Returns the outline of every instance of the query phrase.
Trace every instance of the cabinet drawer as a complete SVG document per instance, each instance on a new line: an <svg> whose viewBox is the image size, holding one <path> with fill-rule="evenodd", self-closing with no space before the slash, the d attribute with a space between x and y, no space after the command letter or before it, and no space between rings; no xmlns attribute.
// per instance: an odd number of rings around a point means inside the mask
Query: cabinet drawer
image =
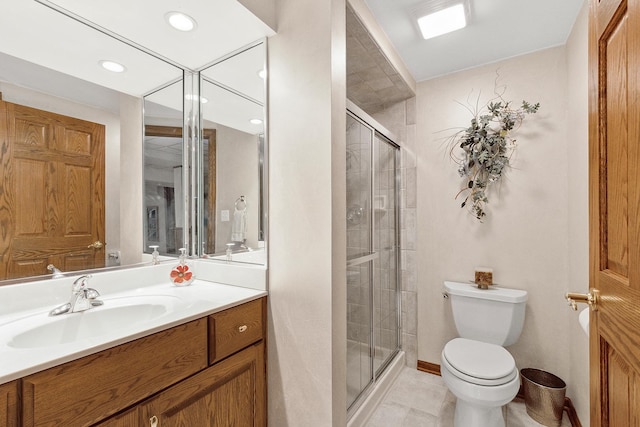
<svg viewBox="0 0 640 427"><path fill-rule="evenodd" d="M209 317L209 363L212 364L244 348L249 345L262 339L264 335L263 311L265 299L261 298L221 312L214 314Z"/></svg>
<svg viewBox="0 0 640 427"><path fill-rule="evenodd" d="M207 364L207 319L201 319L154 334L23 378L23 421L25 427L38 426L85 426L93 424L154 394L205 368Z"/></svg>

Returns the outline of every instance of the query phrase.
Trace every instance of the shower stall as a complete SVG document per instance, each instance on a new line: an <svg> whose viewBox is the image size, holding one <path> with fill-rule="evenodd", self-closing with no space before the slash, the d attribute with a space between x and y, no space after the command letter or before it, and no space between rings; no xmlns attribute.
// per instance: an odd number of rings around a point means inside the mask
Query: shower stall
<svg viewBox="0 0 640 427"><path fill-rule="evenodd" d="M365 113L348 101L347 116L346 165L347 193L347 404L350 417L355 412L399 351L400 326L399 291L399 148L392 135Z"/></svg>

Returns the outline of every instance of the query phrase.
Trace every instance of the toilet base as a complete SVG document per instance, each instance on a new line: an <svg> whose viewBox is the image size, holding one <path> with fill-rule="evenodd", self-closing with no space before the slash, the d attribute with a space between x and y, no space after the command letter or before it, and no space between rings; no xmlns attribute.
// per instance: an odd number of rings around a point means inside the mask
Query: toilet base
<svg viewBox="0 0 640 427"><path fill-rule="evenodd" d="M456 402L454 421L454 427L505 427L505 423L502 406L492 407L473 405L458 398Z"/></svg>

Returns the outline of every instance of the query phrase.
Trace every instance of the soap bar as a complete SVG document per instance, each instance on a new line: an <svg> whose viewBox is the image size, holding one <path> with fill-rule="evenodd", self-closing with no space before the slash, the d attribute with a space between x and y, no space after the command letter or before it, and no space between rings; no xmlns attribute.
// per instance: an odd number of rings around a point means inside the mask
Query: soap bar
<svg viewBox="0 0 640 427"><path fill-rule="evenodd" d="M488 286L493 284L493 272L491 268L482 267L478 267L475 271L475 282L479 288L486 289L488 288Z"/></svg>

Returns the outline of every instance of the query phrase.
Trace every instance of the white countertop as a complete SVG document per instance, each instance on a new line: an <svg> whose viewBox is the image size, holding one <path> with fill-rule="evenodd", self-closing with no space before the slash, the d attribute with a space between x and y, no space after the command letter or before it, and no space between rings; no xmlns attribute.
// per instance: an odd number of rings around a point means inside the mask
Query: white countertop
<svg viewBox="0 0 640 427"><path fill-rule="evenodd" d="M29 348L15 348L9 344L15 333L15 325L24 318L38 316L47 317L50 310L61 303L61 296L50 300L50 304L44 305L39 297L37 307L27 307L21 303L19 311L0 311L0 384L88 355L152 334L267 295L267 291L216 283L202 280L195 280L192 285L185 287L176 287L166 283L122 289L122 286L113 286L113 292L107 292L99 287L95 286L102 294L100 298L104 300L106 306L110 298L119 298L126 299L128 295L144 300L145 295L154 296L160 295L178 298L181 302L179 307L157 318L130 326L121 326L88 338L67 343L38 347L37 343ZM62 316L82 316L84 312L59 315ZM15 302L15 295L9 294L9 302ZM4 298L0 286L0 301ZM68 278L64 281L71 283Z"/></svg>

